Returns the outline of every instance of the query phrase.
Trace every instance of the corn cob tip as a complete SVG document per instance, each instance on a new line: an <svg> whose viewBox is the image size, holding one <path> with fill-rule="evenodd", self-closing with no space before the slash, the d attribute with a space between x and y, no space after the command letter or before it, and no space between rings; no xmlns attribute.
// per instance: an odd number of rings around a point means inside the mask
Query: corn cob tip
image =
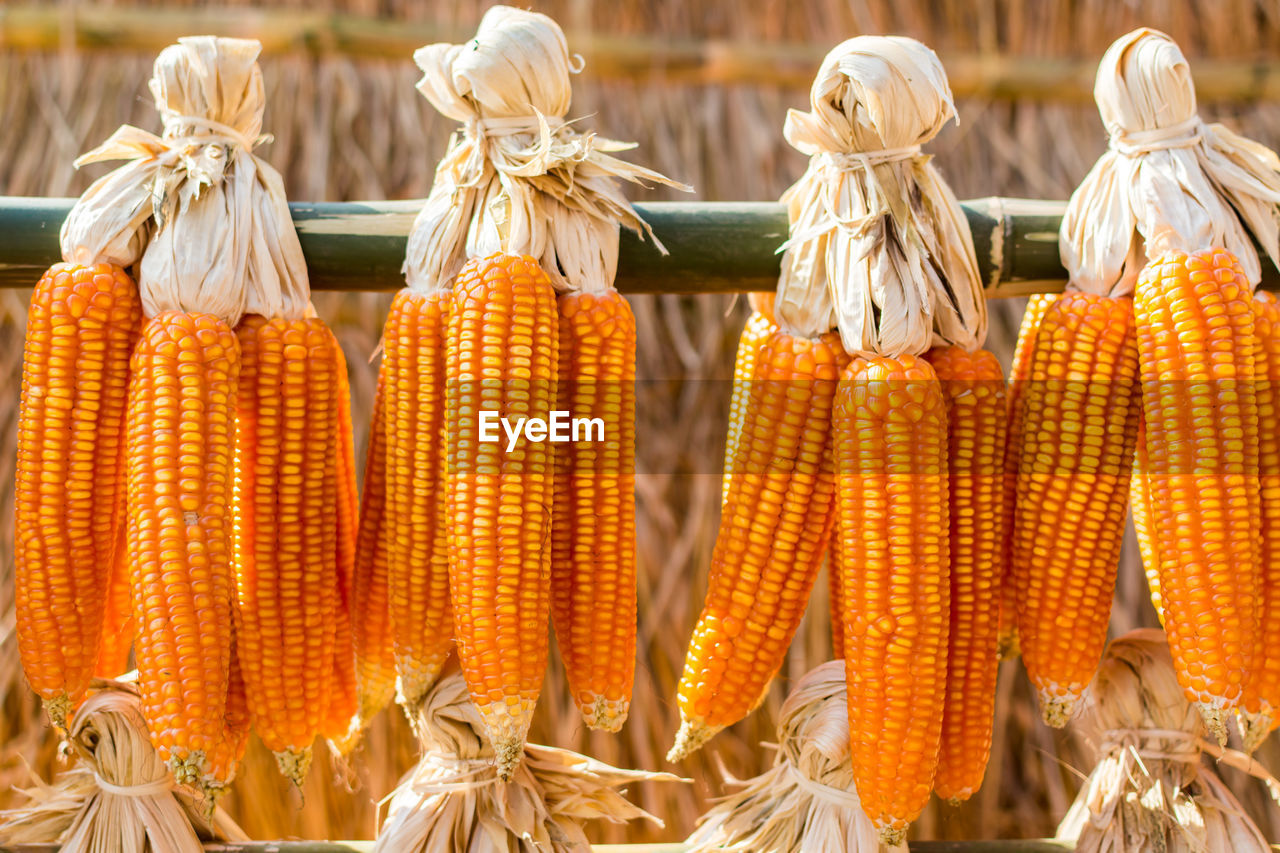
<svg viewBox="0 0 1280 853"><path fill-rule="evenodd" d="M312 761L312 750L307 747L298 750L288 749L274 752L278 767L281 773L293 783L300 791Z"/></svg>
<svg viewBox="0 0 1280 853"><path fill-rule="evenodd" d="M593 703L581 705L581 709L585 723L590 729L613 733L621 730L627 718L629 710L629 701L625 699L619 700L611 700L604 696L596 696Z"/></svg>
<svg viewBox="0 0 1280 853"><path fill-rule="evenodd" d="M67 721L72 709L70 696L64 693L44 701L44 707L53 726L61 733L65 733L67 729Z"/></svg>
<svg viewBox="0 0 1280 853"><path fill-rule="evenodd" d="M878 832L882 845L889 849L890 853L895 853L900 850L904 851L907 849L905 843L906 831L906 827L886 826L878 828Z"/></svg>
<svg viewBox="0 0 1280 853"><path fill-rule="evenodd" d="M1195 704L1208 730L1219 745L1225 747L1227 743L1228 735L1226 724L1226 713L1224 709L1214 702L1198 701Z"/></svg>
<svg viewBox="0 0 1280 853"><path fill-rule="evenodd" d="M1265 707L1257 712L1252 712L1241 710L1237 712L1237 722L1241 736L1244 751L1251 754L1257 749L1275 727L1273 709Z"/></svg>
<svg viewBox="0 0 1280 853"><path fill-rule="evenodd" d="M699 720L682 719L681 725L672 747L667 755L667 761L674 763L683 760L698 750L720 731L725 727L721 726L711 726Z"/></svg>
<svg viewBox="0 0 1280 853"><path fill-rule="evenodd" d="M358 713L351 720L347 731L338 737L329 739L329 743L338 756L345 759L351 755L359 745L368 721Z"/></svg>
<svg viewBox="0 0 1280 853"><path fill-rule="evenodd" d="M1075 713L1080 697L1080 692L1075 690L1060 692L1055 688L1041 688L1037 690L1039 702L1042 712L1042 718L1047 725L1053 728L1064 728Z"/></svg>
<svg viewBox="0 0 1280 853"><path fill-rule="evenodd" d="M505 782L510 782L522 759L535 704L533 700L522 698L515 706L493 701L479 708L488 738L493 750L498 777Z"/></svg>

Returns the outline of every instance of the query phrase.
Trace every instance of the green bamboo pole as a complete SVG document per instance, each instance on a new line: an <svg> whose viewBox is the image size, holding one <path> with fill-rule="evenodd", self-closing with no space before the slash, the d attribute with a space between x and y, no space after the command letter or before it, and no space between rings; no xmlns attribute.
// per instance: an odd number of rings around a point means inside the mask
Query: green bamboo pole
<svg viewBox="0 0 1280 853"><path fill-rule="evenodd" d="M774 289L780 268L778 249L788 234L785 210L780 204L760 202L672 202L635 205L669 252L665 256L630 232L622 233L617 287L629 293L680 293L762 291ZM422 201L291 203L314 290L393 291L404 285L401 271L407 236ZM1065 202L990 197L962 202L973 234L982 277L989 299L1061 291L1067 277L1058 257L1057 232ZM31 287L49 265L59 260L58 231L74 200L0 196L0 287ZM1280 289L1280 274L1266 263L1263 287Z"/></svg>

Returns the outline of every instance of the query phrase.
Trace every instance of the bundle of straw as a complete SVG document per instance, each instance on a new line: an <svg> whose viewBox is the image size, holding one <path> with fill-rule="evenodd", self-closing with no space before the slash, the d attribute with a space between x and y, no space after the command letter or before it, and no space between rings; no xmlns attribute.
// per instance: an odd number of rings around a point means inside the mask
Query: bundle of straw
<svg viewBox="0 0 1280 853"><path fill-rule="evenodd" d="M779 744L773 768L741 785L740 790L722 800L704 816L698 829L688 840L690 852L737 851L744 853L806 853L824 851L875 853L883 850L904 851L905 844L892 848L882 847L877 829L863 811L855 789L849 744L845 663L839 660L820 665L803 677L782 707L777 733Z"/></svg>
<svg viewBox="0 0 1280 853"><path fill-rule="evenodd" d="M500 781L494 751L486 736L480 712L469 697L465 679L455 666L425 695L415 721L423 756L418 766L405 776L391 798L389 813L374 850L380 853L448 853L465 850L469 853L587 853L591 850L581 823L588 819L603 819L617 823L644 817L661 826L661 821L625 799L621 788L629 783L643 781L680 781L672 774L622 770L568 750L528 744L510 782Z"/></svg>
<svg viewBox="0 0 1280 853"><path fill-rule="evenodd" d="M1216 851L1263 853L1272 848L1212 767L1203 762L1203 753L1263 780L1274 797L1280 798L1280 783L1245 754L1204 740L1206 726L1179 686L1165 635L1158 630L1140 628L1112 642L1084 699L1078 724L1097 747L1098 762L1058 830L1058 839L1075 841L1077 853L1135 853L1156 850L1172 853L1210 853Z"/></svg>
<svg viewBox="0 0 1280 853"><path fill-rule="evenodd" d="M68 729L68 746L80 757L80 764L51 784L40 782L22 792L30 802L16 809L0 813L0 844L59 844L63 853L203 853L202 841L248 841L247 836L225 813L191 791L176 785L171 772L152 745L136 688L126 683L97 681L98 688L77 710Z"/></svg>

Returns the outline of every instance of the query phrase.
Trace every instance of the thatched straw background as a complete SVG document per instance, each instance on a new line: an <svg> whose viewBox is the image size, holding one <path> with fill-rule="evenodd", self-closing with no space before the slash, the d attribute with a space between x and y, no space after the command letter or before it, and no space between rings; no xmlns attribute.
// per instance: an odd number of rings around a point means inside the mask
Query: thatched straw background
<svg viewBox="0 0 1280 853"><path fill-rule="evenodd" d="M643 297L634 301L641 331L640 360L641 384L639 444L643 471L638 487L641 582L640 661L631 720L620 736L589 736L575 718L557 668L548 677L534 735L539 741L581 749L613 763L658 769L675 727L673 688L704 587L718 513L718 476L710 474L721 454L727 393L727 379L744 308L725 297ZM1097 58L1113 38L1143 23L1167 30L1193 59L1274 57L1280 49L1280 8L1268 0L1001 0L771 0L750 4L721 0L534 0L572 31L811 42L825 47L856 33L894 32L915 36L936 47L945 64L949 51ZM298 55L264 58L269 100L266 127L277 138L264 155L282 170L293 199L421 198L450 128L412 88L418 75L408 55L358 61ZM699 199L774 199L803 170L804 160L780 138L785 109L807 105L807 90L771 87L671 85L659 78L601 83L588 67L579 80L572 113L613 138L639 141L636 159L697 186ZM71 161L123 122L158 128L145 87L152 55L68 52L0 54L0 194L65 196L78 193L106 167L74 172ZM958 104L962 125L946 130L932 147L959 196L1006 195L1064 199L1106 144L1091 104L1025 103L969 98ZM1011 663L1003 674L995 754L984 791L959 810L933 806L917 824L921 837L955 838L1049 835L1075 793L1086 760L1076 744L1039 724L1020 667ZM376 806L415 755L404 721L389 713L376 728L341 785L326 762L317 762L302 801L290 793L259 748L228 807L254 837L371 837ZM0 791L25 778L27 764L48 774L55 749L18 670L12 632L11 499L24 294L0 292L0 388L0 647ZM636 793L644 807L668 819L665 831L638 827L629 840L681 838L720 786L716 760L737 776L755 774L770 758L757 744L773 738L773 719L790 682L829 655L824 584L819 584L811 618L797 637L786 669L763 708L679 770L696 780L691 787L647 786ZM358 437L362 441L376 365L366 363L377 342L388 297L324 295L317 306L339 333L352 364ZM468 0L329 0L332 10L472 26L488 4ZM1127 548L1113 621L1115 633L1155 623L1132 548ZM1270 144L1280 143L1280 104L1204 104L1204 112ZM1280 815L1248 781L1228 778L1271 838L1280 834ZM1007 356L1022 305L1011 301L996 305L991 345ZM1265 764L1280 769L1280 751L1273 744L1261 754ZM600 828L600 840L620 840L616 830Z"/></svg>

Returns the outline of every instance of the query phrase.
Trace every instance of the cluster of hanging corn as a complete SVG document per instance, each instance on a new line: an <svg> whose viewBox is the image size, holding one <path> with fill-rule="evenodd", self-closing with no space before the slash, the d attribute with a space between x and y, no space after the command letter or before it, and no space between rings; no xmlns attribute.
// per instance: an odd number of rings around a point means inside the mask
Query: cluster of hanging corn
<svg viewBox="0 0 1280 853"><path fill-rule="evenodd" d="M26 676L61 729L84 699L94 676L118 677L135 653L143 712L158 750L180 781L216 795L230 782L252 727L276 754L283 772L300 785L315 737L343 735L355 710L355 674L347 596L355 541L355 483L345 361L333 335L311 310L305 266L278 174L251 153L261 130L264 96L256 41L189 37L159 54L150 86L166 126L161 138L128 126L80 161L131 160L93 185L74 208L62 232L63 262L51 268L35 288L28 320L20 417L16 507L18 641ZM125 269L137 265L138 285Z"/></svg>

